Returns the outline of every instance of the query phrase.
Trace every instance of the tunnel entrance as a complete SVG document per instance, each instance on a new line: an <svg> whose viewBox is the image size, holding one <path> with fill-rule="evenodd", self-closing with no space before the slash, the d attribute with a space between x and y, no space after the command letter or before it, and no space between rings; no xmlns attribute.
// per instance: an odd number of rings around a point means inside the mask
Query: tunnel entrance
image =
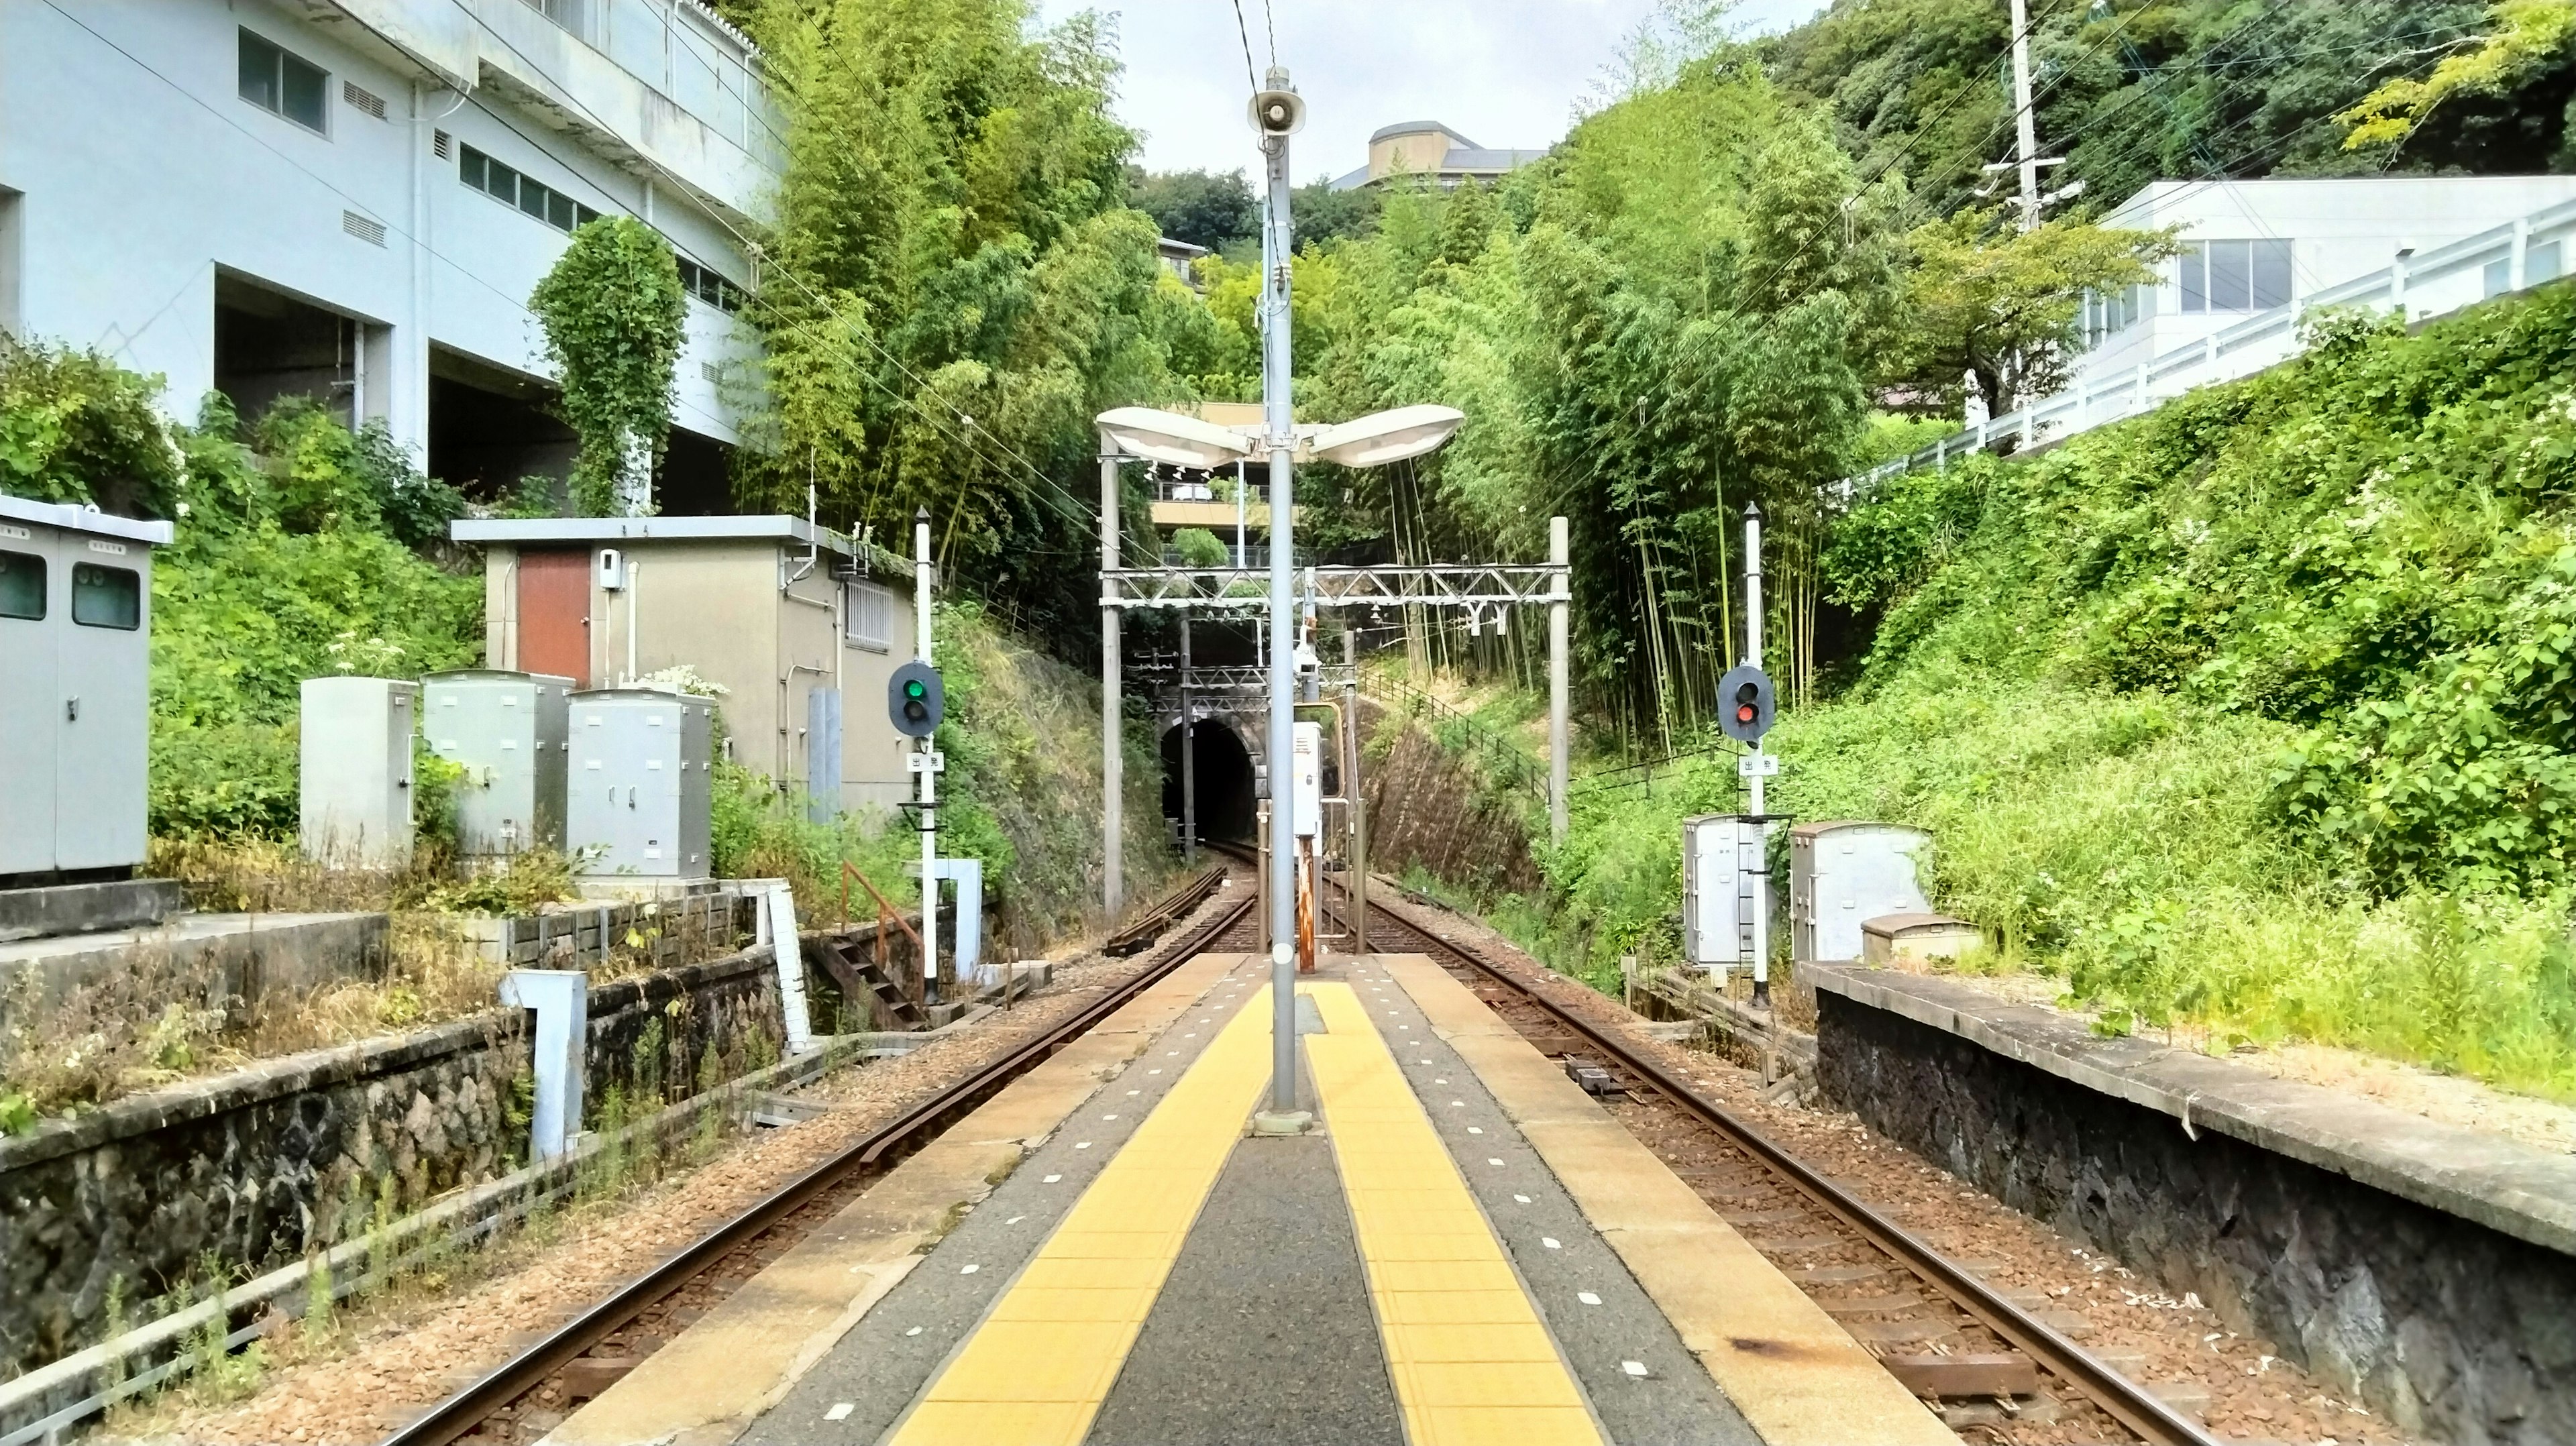
<svg viewBox="0 0 2576 1446"><path fill-rule="evenodd" d="M1220 720L1202 718L1189 730L1195 753L1195 785L1200 838L1224 841L1251 841L1255 831L1255 769L1246 747L1234 729ZM1164 769L1164 812L1177 839L1182 811L1182 728L1176 725L1165 732L1161 746Z"/></svg>

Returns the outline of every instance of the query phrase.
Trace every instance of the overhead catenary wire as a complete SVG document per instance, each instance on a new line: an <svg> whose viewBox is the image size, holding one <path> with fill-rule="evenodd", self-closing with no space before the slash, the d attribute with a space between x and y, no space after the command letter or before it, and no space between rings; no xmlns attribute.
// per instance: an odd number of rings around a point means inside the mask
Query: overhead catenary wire
<svg viewBox="0 0 2576 1446"><path fill-rule="evenodd" d="M1261 84L1257 74L1248 34L1248 27L1242 5L1242 0L1233 0L1233 6L1238 25L1238 32L1241 42L1248 84L1253 93L1258 94Z"/></svg>

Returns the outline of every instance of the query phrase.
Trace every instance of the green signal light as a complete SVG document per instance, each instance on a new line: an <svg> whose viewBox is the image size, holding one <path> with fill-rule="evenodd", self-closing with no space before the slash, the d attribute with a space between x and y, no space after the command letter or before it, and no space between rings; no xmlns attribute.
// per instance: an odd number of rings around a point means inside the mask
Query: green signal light
<svg viewBox="0 0 2576 1446"><path fill-rule="evenodd" d="M924 698L927 692L926 684L918 679L907 680L904 686L904 690L908 698L918 700Z"/></svg>

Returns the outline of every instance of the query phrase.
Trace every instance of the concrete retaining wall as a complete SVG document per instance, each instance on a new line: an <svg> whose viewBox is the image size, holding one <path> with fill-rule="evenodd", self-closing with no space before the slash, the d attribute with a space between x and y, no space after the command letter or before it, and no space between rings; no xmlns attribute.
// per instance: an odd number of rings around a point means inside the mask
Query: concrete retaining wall
<svg viewBox="0 0 2576 1446"><path fill-rule="evenodd" d="M2307 1369L2383 1411L2405 1431L2464 1446L2539 1446L2576 1439L2576 1160L2136 1039L2103 1040L2056 1012L2005 1004L1956 983L1846 966L1800 966L1818 992L1818 1083L1825 1098L2063 1233L2110 1253L2176 1292L2195 1291L2238 1330L2268 1338Z"/></svg>
<svg viewBox="0 0 2576 1446"><path fill-rule="evenodd" d="M93 1342L105 1331L110 1283L117 1283L130 1322L148 1318L154 1300L186 1291L208 1253L239 1274L268 1269L365 1233L382 1202L397 1217L451 1187L489 1180L514 1168L526 1154L524 1014L498 1010L415 1033L301 1054L123 1099L0 1142L0 1365L0 1376L16 1374ZM778 981L764 946L706 963L593 987L588 1055L594 1123L614 1087L633 1113L775 1062L779 1055Z"/></svg>

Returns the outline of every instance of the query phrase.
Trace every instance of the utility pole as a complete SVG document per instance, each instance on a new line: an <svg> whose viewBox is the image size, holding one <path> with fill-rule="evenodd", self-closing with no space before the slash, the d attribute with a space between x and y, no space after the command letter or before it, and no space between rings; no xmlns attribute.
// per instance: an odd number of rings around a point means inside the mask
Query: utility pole
<svg viewBox="0 0 2576 1446"><path fill-rule="evenodd" d="M1569 749L1569 657L1570 549L1569 520L1561 515L1550 518L1549 562L1555 570L1548 607L1549 662L1549 760L1548 793L1551 844L1563 844L1568 831Z"/></svg>
<svg viewBox="0 0 2576 1446"><path fill-rule="evenodd" d="M939 899L936 820L936 770L941 761L934 738L924 738L918 760L922 894L921 938L926 999L935 1003L938 997L938 939L937 918ZM918 508L915 523L916 660L928 667L932 662L932 598L933 584L929 516L925 508Z"/></svg>
<svg viewBox="0 0 2576 1446"><path fill-rule="evenodd" d="M1272 824L1269 857L1273 1072L1266 1110L1256 1117L1256 1131L1273 1134L1303 1133L1312 1116L1298 1109L1295 942L1297 902L1296 851L1286 843L1295 830L1292 790L1297 633L1292 592L1294 422L1291 393L1291 194L1289 137L1302 124L1305 109L1284 68L1272 66L1251 106L1266 163L1267 203L1264 214L1262 311L1264 439L1269 455L1269 622L1268 757Z"/></svg>
<svg viewBox="0 0 2576 1446"><path fill-rule="evenodd" d="M2039 160L2036 137L2029 54L2029 26L2026 0L2010 0L2012 31L2012 59L2021 218L2020 228L2025 234L2040 227L2042 203L2039 188Z"/></svg>

